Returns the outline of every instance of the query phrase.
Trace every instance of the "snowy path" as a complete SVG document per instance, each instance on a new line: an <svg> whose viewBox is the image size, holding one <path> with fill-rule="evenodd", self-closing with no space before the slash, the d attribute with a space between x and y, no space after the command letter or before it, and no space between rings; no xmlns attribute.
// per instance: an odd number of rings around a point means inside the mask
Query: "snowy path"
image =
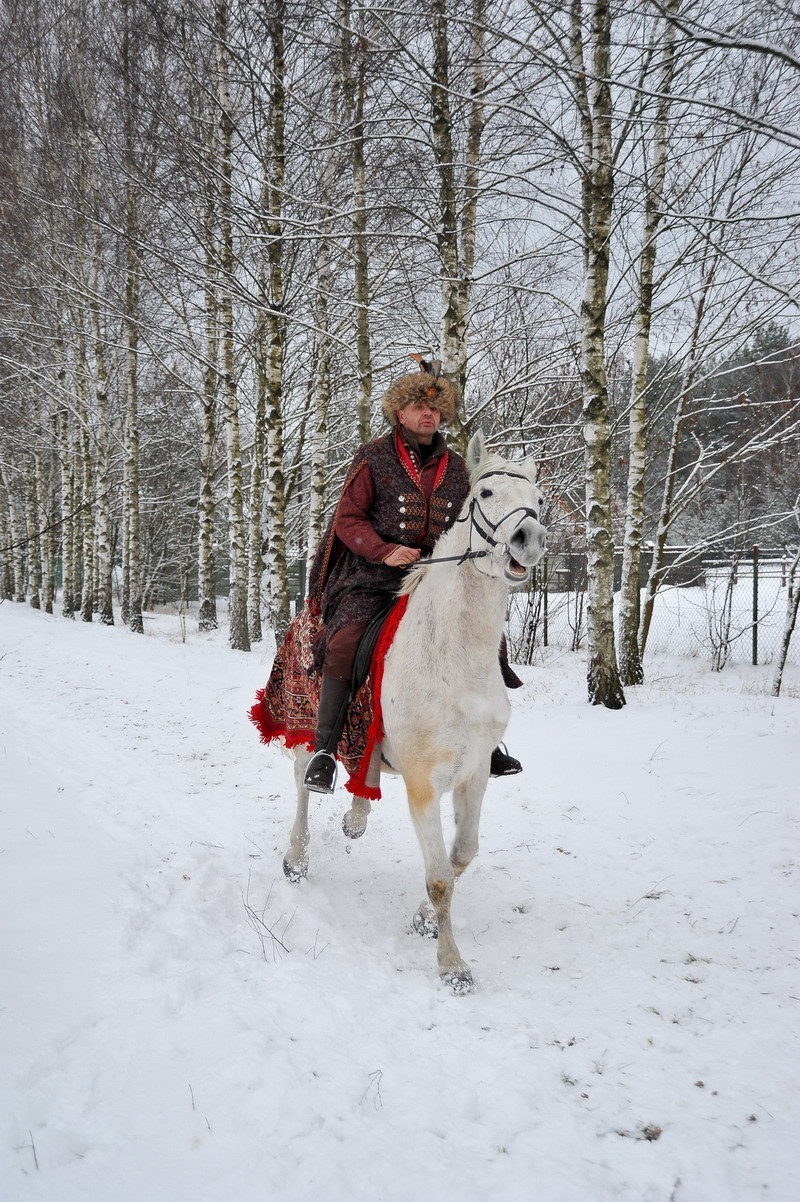
<svg viewBox="0 0 800 1202"><path fill-rule="evenodd" d="M261 746L243 715L267 671L264 654L239 655L193 636L183 645L172 619L148 620L146 637L63 621L5 603L0 608L0 1199L4 1202L407 1202L422 1197L560 1202L728 1202L796 1200L798 1103L797 795L800 701L760 696L763 677L744 669L712 678L697 664L664 664L661 680L632 693L626 711L614 715L583 705L582 663L574 657L523 672L530 687L516 695L508 745L529 765L524 776L489 784L480 856L457 890L453 920L480 991L455 999L436 982L433 947L407 932L422 891L421 864L398 784L389 781L364 839L350 845L339 831L346 794L312 803L312 878L295 888L279 868L292 816L289 759ZM254 930L245 900L277 937Z"/></svg>

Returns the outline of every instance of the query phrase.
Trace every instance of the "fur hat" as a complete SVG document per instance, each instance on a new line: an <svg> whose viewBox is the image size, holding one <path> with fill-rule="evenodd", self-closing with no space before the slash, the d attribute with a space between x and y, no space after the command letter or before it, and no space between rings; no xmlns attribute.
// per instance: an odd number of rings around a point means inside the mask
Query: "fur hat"
<svg viewBox="0 0 800 1202"><path fill-rule="evenodd" d="M419 362L420 370L400 377L389 388L382 400L382 409L391 427L397 425L397 412L411 403L426 399L438 405L441 415L441 425L447 425L454 419L459 403L459 394L456 386L440 375L441 366L438 362L425 360L421 355L412 355Z"/></svg>

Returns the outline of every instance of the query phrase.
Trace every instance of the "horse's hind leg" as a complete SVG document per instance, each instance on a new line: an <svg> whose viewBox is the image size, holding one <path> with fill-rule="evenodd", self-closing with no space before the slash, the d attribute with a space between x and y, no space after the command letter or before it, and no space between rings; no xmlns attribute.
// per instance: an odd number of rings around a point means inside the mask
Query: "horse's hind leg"
<svg viewBox="0 0 800 1202"><path fill-rule="evenodd" d="M454 879L453 867L446 851L442 830L439 803L439 799L429 782L425 785L416 787L407 781L409 806L425 862L426 889L435 913L438 930L437 960L440 974L456 993L472 992L474 985L471 971L460 954L453 935L451 921L451 907Z"/></svg>
<svg viewBox="0 0 800 1202"><path fill-rule="evenodd" d="M311 755L305 748L295 748L294 753L294 772L297 795L297 806L295 819L290 838L290 846L284 858L283 867L285 875L291 882L296 883L308 875L308 853L309 841L308 814L309 792L303 783L304 772Z"/></svg>

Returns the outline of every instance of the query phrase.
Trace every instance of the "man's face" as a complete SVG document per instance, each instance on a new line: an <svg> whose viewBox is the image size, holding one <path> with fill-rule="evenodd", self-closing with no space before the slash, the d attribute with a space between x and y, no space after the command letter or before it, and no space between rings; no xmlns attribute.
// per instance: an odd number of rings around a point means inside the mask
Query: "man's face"
<svg viewBox="0 0 800 1202"><path fill-rule="evenodd" d="M396 412L399 424L407 429L410 433L414 435L420 444L429 445L439 428L441 420L441 412L435 401L419 400L405 406Z"/></svg>

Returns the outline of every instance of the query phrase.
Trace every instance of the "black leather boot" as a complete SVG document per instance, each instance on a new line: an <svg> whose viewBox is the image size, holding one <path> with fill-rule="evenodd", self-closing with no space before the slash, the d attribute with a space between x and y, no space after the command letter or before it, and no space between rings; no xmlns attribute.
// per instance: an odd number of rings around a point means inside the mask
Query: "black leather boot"
<svg viewBox="0 0 800 1202"><path fill-rule="evenodd" d="M520 762L509 754L505 744L501 744L493 750L491 757L490 776L497 777L512 775L522 772L522 766Z"/></svg>
<svg viewBox="0 0 800 1202"><path fill-rule="evenodd" d="M314 754L308 764L303 779L304 786L310 791L327 794L333 793L336 779L336 750L343 727L350 698L350 681L323 675L321 694L318 712Z"/></svg>

